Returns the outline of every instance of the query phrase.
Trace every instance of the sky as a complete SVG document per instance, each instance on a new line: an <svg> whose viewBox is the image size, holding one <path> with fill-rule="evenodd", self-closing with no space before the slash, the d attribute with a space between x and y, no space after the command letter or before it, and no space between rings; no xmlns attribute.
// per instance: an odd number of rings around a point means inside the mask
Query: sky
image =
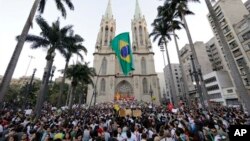
<svg viewBox="0 0 250 141"><path fill-rule="evenodd" d="M93 66L93 55L98 32L99 32L101 19L105 12L109 0L72 0L76 9L73 11L67 10L67 17L65 20L56 8L54 0L48 0L43 16L49 24L55 21L59 18L62 26L68 25L72 25L75 32L83 37L84 39L83 45L88 49L88 54L84 57L84 61L90 62L90 66ZM0 0L0 16L1 20L0 25L0 75L4 75L6 69L17 42L16 42L15 37L20 34L26 21L34 0ZM25 43L13 76L13 78L18 78L22 76L28 76L32 75L33 69L37 68L36 77L42 78L43 73L46 62L45 58L46 54L46 50L41 48L36 50L30 49L30 43ZM213 34L206 17L208 13L204 0L201 0L201 3L195 3L189 4L189 7L196 15L186 17L190 30L193 41L201 41L206 42L212 38ZM136 0L111 0L112 9L113 15L116 20L116 35L122 32L131 32L131 23L135 10L135 6ZM157 7L163 3L159 0L139 0L141 11L145 17L149 34L152 30L151 24L155 18L157 13ZM156 43L152 42L153 46L155 65L156 72L163 72L164 65L163 60L162 53ZM168 45L171 63L178 63L177 51L176 53L174 42L170 41ZM57 52L55 59L54 64L58 70L64 69L65 59ZM181 49L188 42L185 31L182 30L177 32L180 39L178 42ZM29 34L39 35L40 29L34 20L32 29L30 29ZM53 78L56 78L63 75L58 71L56 71ZM75 55L70 61L71 65L76 59ZM31 60L30 66L29 64L30 60L29 56L34 56L35 58ZM241 0L244 2L247 0Z"/></svg>

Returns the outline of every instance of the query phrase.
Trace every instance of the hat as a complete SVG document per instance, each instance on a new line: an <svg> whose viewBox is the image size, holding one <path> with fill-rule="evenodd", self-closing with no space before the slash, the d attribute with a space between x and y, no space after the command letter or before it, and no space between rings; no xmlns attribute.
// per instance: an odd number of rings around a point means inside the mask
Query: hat
<svg viewBox="0 0 250 141"><path fill-rule="evenodd" d="M55 133L54 140L59 139L63 139L64 138L64 134L62 133L57 133L56 135Z"/></svg>

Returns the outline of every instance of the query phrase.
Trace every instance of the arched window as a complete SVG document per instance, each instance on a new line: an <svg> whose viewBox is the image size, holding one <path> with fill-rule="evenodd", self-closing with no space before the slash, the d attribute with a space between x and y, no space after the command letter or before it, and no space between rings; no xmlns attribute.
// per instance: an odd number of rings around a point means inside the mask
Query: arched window
<svg viewBox="0 0 250 141"><path fill-rule="evenodd" d="M146 74L147 73L146 70L146 62L144 57L142 57L141 62L141 72L142 74Z"/></svg>
<svg viewBox="0 0 250 141"><path fill-rule="evenodd" d="M142 82L143 86L143 93L146 94L148 93L148 88L147 79L145 78L144 77Z"/></svg>
<svg viewBox="0 0 250 141"><path fill-rule="evenodd" d="M137 32L137 28L135 26L134 30L135 30L134 34L135 38L135 42L138 43L137 35L138 33Z"/></svg>
<svg viewBox="0 0 250 141"><path fill-rule="evenodd" d="M110 42L113 38L113 27L111 27L110 31L110 35L109 39L108 46L110 46Z"/></svg>
<svg viewBox="0 0 250 141"><path fill-rule="evenodd" d="M108 26L106 26L105 29L105 34L104 39L105 37L104 44L106 47L108 44L108 35L109 29L108 31Z"/></svg>
<svg viewBox="0 0 250 141"><path fill-rule="evenodd" d="M143 27L139 26L139 35L140 41L140 45L143 45L143 33L142 28Z"/></svg>
<svg viewBox="0 0 250 141"><path fill-rule="evenodd" d="M106 79L102 78L100 86L100 91L101 93L105 92L105 80Z"/></svg>
<svg viewBox="0 0 250 141"><path fill-rule="evenodd" d="M105 56L102 61L102 63L101 68L102 66L101 70L102 68L101 73L102 75L106 75L107 69L107 60Z"/></svg>

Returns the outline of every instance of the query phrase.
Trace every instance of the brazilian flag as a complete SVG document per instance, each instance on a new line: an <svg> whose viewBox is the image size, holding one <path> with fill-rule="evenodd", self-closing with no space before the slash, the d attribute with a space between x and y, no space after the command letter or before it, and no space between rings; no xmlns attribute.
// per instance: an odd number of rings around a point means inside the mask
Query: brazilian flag
<svg viewBox="0 0 250 141"><path fill-rule="evenodd" d="M115 52L118 59L124 75L128 75L129 72L133 70L134 70L133 63L133 59L132 52L130 44L130 40L129 33L127 32L123 32L125 33L122 33L113 38L111 42L111 47Z"/></svg>

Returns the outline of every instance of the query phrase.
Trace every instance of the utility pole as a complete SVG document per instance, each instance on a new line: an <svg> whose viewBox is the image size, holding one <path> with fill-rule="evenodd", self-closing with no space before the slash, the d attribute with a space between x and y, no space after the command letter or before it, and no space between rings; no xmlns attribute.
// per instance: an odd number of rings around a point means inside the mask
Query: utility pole
<svg viewBox="0 0 250 141"><path fill-rule="evenodd" d="M196 69L194 62L194 60L191 54L190 56L192 67L192 72L190 69L190 74L192 78L193 75L194 79L195 83L196 83L195 86L196 84L197 93L199 94L199 98L203 109L204 108L206 107L204 102L204 98L203 96L201 87L199 77L199 71L197 70Z"/></svg>
<svg viewBox="0 0 250 141"><path fill-rule="evenodd" d="M28 98L29 95L31 90L32 90L34 77L37 70L36 67L33 71L33 73L29 83L26 87L26 89L25 96L26 100L23 106L23 109L25 109L25 105L26 106L29 99Z"/></svg>
<svg viewBox="0 0 250 141"><path fill-rule="evenodd" d="M27 56L30 58L27 68L25 72L25 75L23 76L26 76L30 66L32 59L35 59L35 57L31 55Z"/></svg>

